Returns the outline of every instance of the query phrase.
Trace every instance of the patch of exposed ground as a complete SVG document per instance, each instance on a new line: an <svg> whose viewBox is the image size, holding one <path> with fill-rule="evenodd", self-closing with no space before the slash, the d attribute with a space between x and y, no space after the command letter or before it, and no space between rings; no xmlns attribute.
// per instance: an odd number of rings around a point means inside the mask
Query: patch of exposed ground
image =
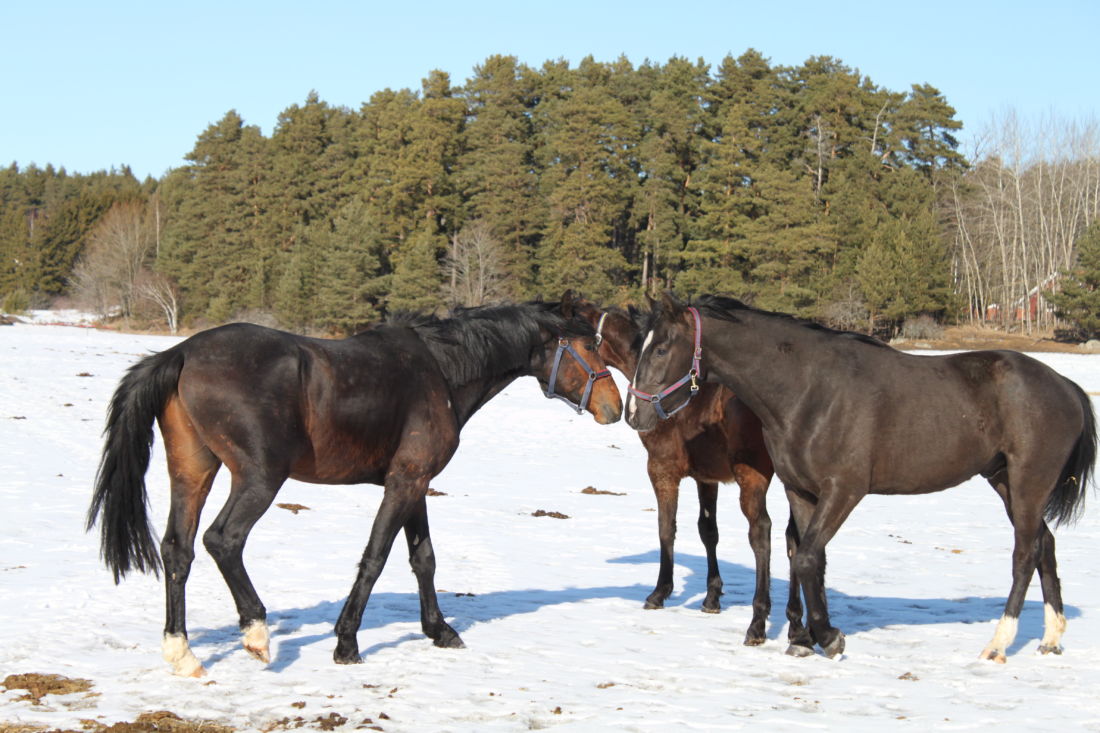
<svg viewBox="0 0 1100 733"><path fill-rule="evenodd" d="M1055 341L1052 332L1012 333L974 326L958 326L945 328L942 335L935 339L896 339L890 344L901 350L964 350L1005 349L1026 352L1071 353L1089 353L1082 350L1078 344Z"/></svg>

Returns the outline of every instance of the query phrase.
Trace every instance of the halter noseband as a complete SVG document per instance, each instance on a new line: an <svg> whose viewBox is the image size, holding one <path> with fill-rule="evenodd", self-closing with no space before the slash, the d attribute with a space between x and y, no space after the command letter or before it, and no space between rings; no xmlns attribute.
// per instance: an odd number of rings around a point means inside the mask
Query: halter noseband
<svg viewBox="0 0 1100 733"><path fill-rule="evenodd" d="M694 349L691 367L686 375L668 387L654 394L647 393L636 388L632 384L628 386L628 392L636 397L652 403L660 419L668 419L687 406L690 401L699 391L698 377L701 372L701 318L696 308L688 307L694 319ZM687 397L681 404L670 411L666 411L662 406L662 400L678 390L690 382L690 391Z"/></svg>
<svg viewBox="0 0 1100 733"><path fill-rule="evenodd" d="M546 397L559 399L567 403L580 415L587 407L594 384L599 379L612 376L610 371L606 368L598 372L593 370L567 339L559 337L557 350L554 359L546 392ZM556 393L555 388L559 367L564 353L569 354L588 375L587 381L580 402L576 403L564 395ZM598 328L596 336L597 346L602 340L602 334ZM600 328L602 328L603 321L601 317Z"/></svg>

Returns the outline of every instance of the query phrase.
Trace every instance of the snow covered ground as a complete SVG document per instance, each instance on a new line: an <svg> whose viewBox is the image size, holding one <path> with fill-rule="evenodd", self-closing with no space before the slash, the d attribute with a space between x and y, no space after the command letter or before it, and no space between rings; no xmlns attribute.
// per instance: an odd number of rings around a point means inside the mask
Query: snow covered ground
<svg viewBox="0 0 1100 733"><path fill-rule="evenodd" d="M639 440L624 423L602 427L541 396L531 378L518 381L474 417L451 464L432 486L446 495L429 498L442 610L468 646L461 650L437 650L419 631L416 585L402 552L395 549L370 601L359 636L362 665L334 665L332 626L348 591L382 490L372 486L323 487L289 482L278 501L309 507L296 513L272 507L252 533L245 560L270 614L274 660L266 668L241 649L234 607L214 563L200 547L187 589L192 648L210 672L204 680L174 678L160 656L164 590L153 576L132 576L116 587L98 559L98 536L83 530L107 401L125 368L141 355L165 348L177 339L25 324L0 328L0 674L52 673L93 681L94 691L21 701L23 690L0 690L0 724L82 729L82 719L108 724L160 710L255 731L374 725L388 731L505 731L566 726L574 730L923 730L1100 730L1100 506L1091 506L1078 526L1058 531L1058 554L1069 623L1063 656L1037 656L1043 614L1038 582L1033 582L1007 666L979 661L1009 589L1011 532L998 498L980 479L943 493L914 498L872 497L860 505L829 547L828 587L834 623L847 633L847 651L840 659L786 657L783 603L788 587L782 541L786 504L776 480L768 501L773 520L773 610L766 645L749 649L740 644L749 620L753 565L735 487L724 487L719 499L720 557L726 592L722 615L702 614L706 561L695 531L695 489L686 482L680 504L676 591L663 611L642 610L657 571L656 513ZM1039 357L1092 392L1100 391L1100 356L1043 355ZM164 527L168 483L159 441L148 478L155 526ZM224 501L228 483L220 475L204 515L204 527ZM569 519L531 516L538 509L566 514ZM587 486L624 495L580 493Z"/></svg>

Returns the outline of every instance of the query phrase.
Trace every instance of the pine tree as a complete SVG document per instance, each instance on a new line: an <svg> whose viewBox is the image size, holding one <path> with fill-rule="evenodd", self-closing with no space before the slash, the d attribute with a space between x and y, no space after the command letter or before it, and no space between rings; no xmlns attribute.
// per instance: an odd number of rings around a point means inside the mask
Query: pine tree
<svg viewBox="0 0 1100 733"><path fill-rule="evenodd" d="M180 283L186 310L192 314L203 313L213 322L223 322L242 309L268 305L268 290L272 285L274 247L264 221L266 214L262 185L269 172L267 141L256 126L247 126L238 114L232 110L201 134L187 159L188 165L171 173L165 189L165 201L170 210L169 223L163 235L162 267Z"/></svg>
<svg viewBox="0 0 1100 733"><path fill-rule="evenodd" d="M698 196L692 180L702 161L705 130L705 111L699 102L705 91L708 80L707 67L702 61L692 64L683 59L673 58L663 68L643 66L639 73L645 75L646 85L652 91L634 114L642 116L642 136L637 152L641 175L641 184L632 207L639 231L642 288L651 292L660 290L661 274L676 262L687 238L688 223L698 210ZM659 284L650 288L651 280Z"/></svg>
<svg viewBox="0 0 1100 733"><path fill-rule="evenodd" d="M1083 336L1092 337L1100 331L1100 222L1094 222L1081 234L1076 243L1076 265L1064 273L1059 281L1057 290L1044 295L1055 305L1057 316L1068 321L1081 331Z"/></svg>
<svg viewBox="0 0 1100 733"><path fill-rule="evenodd" d="M574 72L549 66L545 91L550 96L537 109L540 140L539 159L544 169L541 186L550 207L537 256L539 289L543 293L561 292L564 287L574 287L597 299L614 296L617 285L625 280L626 260L621 250L614 248L615 230L623 221L634 192L636 177L628 164L627 153L636 143L636 134L627 111L604 84L611 72L587 57Z"/></svg>
<svg viewBox="0 0 1100 733"><path fill-rule="evenodd" d="M542 199L538 195L538 174L534 160L534 146L531 112L535 103L534 72L509 56L492 56L474 69L474 76L467 81L463 90L467 119L462 138L462 152L454 174L465 203L464 221L476 221L489 228L489 234L500 243L513 297L527 297L535 293L532 249L537 237L537 226L545 217Z"/></svg>
<svg viewBox="0 0 1100 733"><path fill-rule="evenodd" d="M396 310L426 312L434 311L443 304L443 282L440 258L446 243L439 237L423 229L413 233L393 256L393 272L389 282L389 289L386 301L387 309L392 312Z"/></svg>

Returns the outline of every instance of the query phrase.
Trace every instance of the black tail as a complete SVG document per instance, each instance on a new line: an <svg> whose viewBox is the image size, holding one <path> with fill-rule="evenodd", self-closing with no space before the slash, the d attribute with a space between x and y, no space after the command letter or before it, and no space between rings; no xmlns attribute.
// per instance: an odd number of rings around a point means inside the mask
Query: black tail
<svg viewBox="0 0 1100 733"><path fill-rule="evenodd" d="M1056 525L1074 522L1080 515L1084 506L1086 491L1094 465L1097 451L1097 438L1095 418L1090 397L1074 383L1082 405L1084 417L1084 425L1076 444L1064 467L1058 483L1045 508L1046 519Z"/></svg>
<svg viewBox="0 0 1100 733"><path fill-rule="evenodd" d="M85 528L90 531L101 515L101 557L113 573L116 584L132 569L159 574L160 561L156 543L148 520L145 475L154 438L153 425L169 398L175 393L183 363L183 351L176 347L145 358L130 368L116 390L109 407L105 432L105 443Z"/></svg>

